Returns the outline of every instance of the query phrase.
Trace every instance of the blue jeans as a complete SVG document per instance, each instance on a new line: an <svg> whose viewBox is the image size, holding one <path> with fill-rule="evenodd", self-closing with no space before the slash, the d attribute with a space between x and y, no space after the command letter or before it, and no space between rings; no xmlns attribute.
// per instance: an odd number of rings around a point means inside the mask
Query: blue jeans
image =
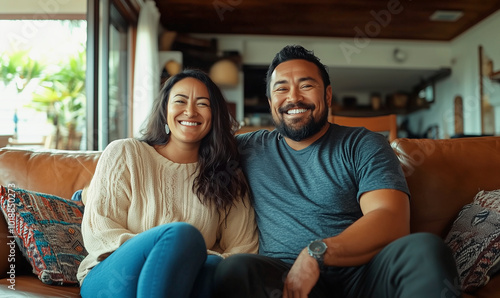
<svg viewBox="0 0 500 298"><path fill-rule="evenodd" d="M72 196L71 201L81 201L82 199L82 190L77 190Z"/></svg>
<svg viewBox="0 0 500 298"><path fill-rule="evenodd" d="M207 257L205 242L200 232L194 227L186 223L177 222L162 225L143 232L128 240L107 258L94 267L88 274L82 283L81 292L82 297L171 297L211 297L213 286L213 276L217 265L223 258L211 255Z"/></svg>

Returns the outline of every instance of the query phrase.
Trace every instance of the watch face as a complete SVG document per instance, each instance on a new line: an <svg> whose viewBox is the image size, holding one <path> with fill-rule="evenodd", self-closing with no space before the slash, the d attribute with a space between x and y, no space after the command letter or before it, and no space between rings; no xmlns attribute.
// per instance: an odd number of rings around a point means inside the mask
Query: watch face
<svg viewBox="0 0 500 298"><path fill-rule="evenodd" d="M309 246L309 250L314 253L317 254L324 254L327 248L326 244L322 241L313 241Z"/></svg>

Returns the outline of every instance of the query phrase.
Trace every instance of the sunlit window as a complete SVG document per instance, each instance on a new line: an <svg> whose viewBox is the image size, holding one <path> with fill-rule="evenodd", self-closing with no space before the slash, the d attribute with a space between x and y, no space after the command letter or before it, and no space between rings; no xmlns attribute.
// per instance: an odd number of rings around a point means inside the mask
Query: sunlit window
<svg viewBox="0 0 500 298"><path fill-rule="evenodd" d="M85 124L85 107L86 29L87 23L83 20L0 20L0 35L2 39L0 46L0 116L0 135L12 135L12 145L27 146L43 146L48 148L69 149L79 149Z"/></svg>

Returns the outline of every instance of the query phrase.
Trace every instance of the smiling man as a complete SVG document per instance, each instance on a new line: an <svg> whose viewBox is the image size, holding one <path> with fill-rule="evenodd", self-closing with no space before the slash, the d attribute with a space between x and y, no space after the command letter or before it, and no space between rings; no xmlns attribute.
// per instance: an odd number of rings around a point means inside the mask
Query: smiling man
<svg viewBox="0 0 500 298"><path fill-rule="evenodd" d="M274 124L279 132L288 139L287 142L295 149L301 148L310 144L325 133L328 129L327 121L328 115L328 109L331 104L332 90L330 84L326 85L323 81L319 70L315 73L310 71L311 68L316 68L313 63L305 60L294 59L279 64L271 74L271 79L268 78L268 90L270 89L268 97ZM304 143L303 140L309 140Z"/></svg>
<svg viewBox="0 0 500 298"><path fill-rule="evenodd" d="M217 289L216 297L440 297L457 278L456 266L449 250L440 238L431 234L410 234L409 219L409 191L399 162L384 136L364 129L339 126L327 122L328 111L332 98L332 89L326 68L313 53L300 46L287 46L276 55L267 72L267 95L276 130L270 132L265 130L239 135L238 140L242 158L242 166L251 187L259 233L259 255L237 255L227 258L218 266L215 278Z"/></svg>

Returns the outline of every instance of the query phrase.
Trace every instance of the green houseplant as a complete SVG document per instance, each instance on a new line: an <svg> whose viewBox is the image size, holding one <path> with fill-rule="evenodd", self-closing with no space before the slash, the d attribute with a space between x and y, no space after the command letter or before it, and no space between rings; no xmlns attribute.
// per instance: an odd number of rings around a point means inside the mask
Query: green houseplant
<svg viewBox="0 0 500 298"><path fill-rule="evenodd" d="M28 51L20 51L13 53L5 53L0 56L0 81L6 86L14 86L19 96L33 80L41 76L45 68L40 62L31 58ZM14 112L13 120L15 125L14 132L14 138L17 138L17 108Z"/></svg>
<svg viewBox="0 0 500 298"><path fill-rule="evenodd" d="M63 149L79 149L81 134L78 129L83 126L85 118L85 51L81 51L68 59L67 61L63 61L56 72L47 75L41 80L39 88L33 93L32 101L29 106L39 111L45 111L49 120L55 127L54 139L56 148Z"/></svg>

